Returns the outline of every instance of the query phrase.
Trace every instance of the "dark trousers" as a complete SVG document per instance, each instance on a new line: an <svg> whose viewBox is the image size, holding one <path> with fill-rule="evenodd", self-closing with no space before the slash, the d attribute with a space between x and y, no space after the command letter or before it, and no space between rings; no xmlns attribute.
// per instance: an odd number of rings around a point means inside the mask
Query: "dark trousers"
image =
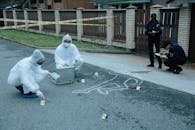
<svg viewBox="0 0 195 130"><path fill-rule="evenodd" d="M156 53L159 53L160 51L160 38L148 38L148 46L149 52L150 62L153 66L154 64L154 52L153 47L155 44ZM162 61L160 57L157 57L159 65L160 67L162 65Z"/></svg>
<svg viewBox="0 0 195 130"><path fill-rule="evenodd" d="M23 95L24 93L23 86L21 85L17 86L16 85L16 89L18 89Z"/></svg>
<svg viewBox="0 0 195 130"><path fill-rule="evenodd" d="M174 70L178 68L179 66L177 65L182 65L186 62L177 60L166 59L164 62L165 66L167 66L172 70Z"/></svg>
<svg viewBox="0 0 195 130"><path fill-rule="evenodd" d="M23 86L21 85L17 86L16 85L16 89L17 89L24 95L30 95L35 93L30 92L26 94L24 94Z"/></svg>

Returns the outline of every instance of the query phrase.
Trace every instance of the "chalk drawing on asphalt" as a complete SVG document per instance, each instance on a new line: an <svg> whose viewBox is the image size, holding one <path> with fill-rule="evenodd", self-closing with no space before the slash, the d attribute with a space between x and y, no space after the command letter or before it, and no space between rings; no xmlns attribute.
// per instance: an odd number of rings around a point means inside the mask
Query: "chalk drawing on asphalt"
<svg viewBox="0 0 195 130"><path fill-rule="evenodd" d="M101 94L109 94L109 92L114 91L119 91L129 89L129 87L138 85L141 86L143 82L144 81L139 79L133 78L129 78L127 79L122 83L123 85L118 84L116 81L116 80L119 75L117 75L119 74L115 75L110 79L98 84L91 87L85 89L77 90L72 91L72 93L78 93L87 94L93 91L96 91ZM129 85L128 82L131 82Z"/></svg>

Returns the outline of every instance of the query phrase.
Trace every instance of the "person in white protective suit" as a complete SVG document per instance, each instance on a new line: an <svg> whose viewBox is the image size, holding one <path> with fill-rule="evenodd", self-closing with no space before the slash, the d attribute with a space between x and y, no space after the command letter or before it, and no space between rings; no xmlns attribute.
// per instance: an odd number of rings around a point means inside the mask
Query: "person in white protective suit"
<svg viewBox="0 0 195 130"><path fill-rule="evenodd" d="M77 77L79 74L80 73L79 70L81 67L83 63L83 59L82 59L78 49L77 48L72 42L72 38L71 37L69 34L66 34L63 38L61 44L56 48L54 57L56 65L56 68L59 69L70 66L75 66L75 76Z"/></svg>
<svg viewBox="0 0 195 130"><path fill-rule="evenodd" d="M16 63L10 71L8 78L8 84L12 86L17 88L23 95L23 97L31 98L36 97L44 98L44 96L42 92L40 91L40 87L39 85L40 81L44 79L46 76L50 76L50 72L41 68L41 65L44 63L45 59L44 55L40 51L36 49L31 56L25 58Z"/></svg>

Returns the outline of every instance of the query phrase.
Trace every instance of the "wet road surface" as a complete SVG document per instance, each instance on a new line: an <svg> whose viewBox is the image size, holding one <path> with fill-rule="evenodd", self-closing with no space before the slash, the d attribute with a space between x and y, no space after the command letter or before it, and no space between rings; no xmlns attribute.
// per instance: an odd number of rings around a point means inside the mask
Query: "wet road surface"
<svg viewBox="0 0 195 130"><path fill-rule="evenodd" d="M63 130L195 130L195 97L191 95L151 83L126 75L119 74L96 66L90 65L85 63L81 69L82 74L80 78L75 79L73 84L63 85L55 85L47 78L42 82L40 86L46 97L46 106L39 106L39 99L28 99L22 98L19 92L14 88L7 85L7 78L10 68L19 60L32 54L33 48L26 47L6 40L0 40L0 68L1 72L0 77L0 128L2 130ZM42 67L54 72L54 62L53 55L44 53L47 61ZM138 90L132 89L135 85L140 85L142 89ZM102 119L101 117L103 113L107 113L107 119ZM85 79L85 83L80 82L82 78ZM98 76L93 75L98 71Z"/></svg>

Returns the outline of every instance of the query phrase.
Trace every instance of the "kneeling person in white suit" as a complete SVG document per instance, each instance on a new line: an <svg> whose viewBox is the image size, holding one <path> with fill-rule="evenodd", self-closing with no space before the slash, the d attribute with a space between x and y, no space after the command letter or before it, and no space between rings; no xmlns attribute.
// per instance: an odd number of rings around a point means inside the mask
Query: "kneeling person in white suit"
<svg viewBox="0 0 195 130"><path fill-rule="evenodd" d="M40 91L40 87L39 85L40 81L44 79L48 74L49 77L50 73L50 72L41 68L41 66L44 62L45 60L44 56L40 51L36 49L31 56L25 58L16 63L16 64L10 71L8 78L8 84L12 86L17 88L23 95L23 96L28 98L39 97L44 98L44 96L42 92Z"/></svg>
<svg viewBox="0 0 195 130"><path fill-rule="evenodd" d="M63 38L61 44L56 48L55 53L54 60L55 58L56 68L58 69L65 68L63 67L75 66L75 75L76 77L79 76L79 70L81 67L83 63L83 59L82 59L80 54L77 48L73 43L72 45L72 39L70 35L66 34Z"/></svg>

